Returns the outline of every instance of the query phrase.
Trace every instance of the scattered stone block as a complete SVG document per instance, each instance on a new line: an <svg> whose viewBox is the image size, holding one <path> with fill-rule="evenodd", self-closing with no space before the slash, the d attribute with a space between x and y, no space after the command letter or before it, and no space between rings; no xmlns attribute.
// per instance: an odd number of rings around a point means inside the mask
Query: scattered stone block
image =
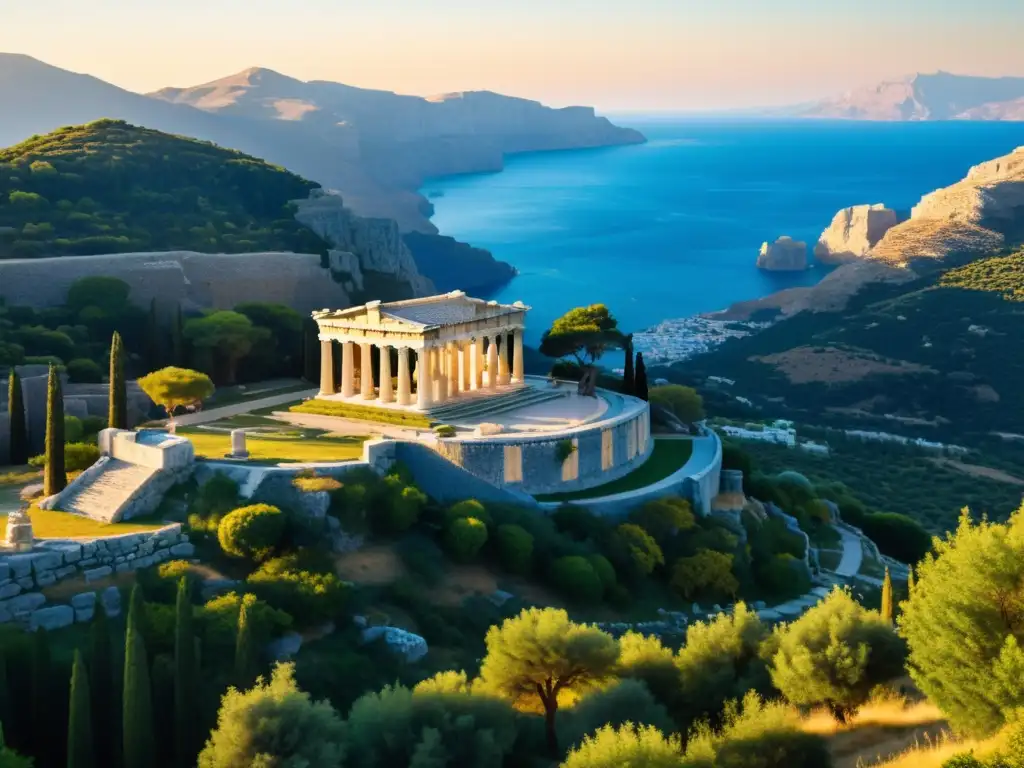
<svg viewBox="0 0 1024 768"><path fill-rule="evenodd" d="M302 636L295 632L290 632L276 639L267 645L266 650L268 657L275 660L286 660L291 658L298 653L302 645Z"/></svg>
<svg viewBox="0 0 1024 768"><path fill-rule="evenodd" d="M95 606L89 606L87 607L74 609L76 623L85 623L90 621L94 618L95 612Z"/></svg>
<svg viewBox="0 0 1024 768"><path fill-rule="evenodd" d="M94 607L97 600L97 596L96 592L85 592L74 595L69 602L75 608Z"/></svg>
<svg viewBox="0 0 1024 768"><path fill-rule="evenodd" d="M69 626L74 623L75 617L74 609L67 605L58 605L36 610L31 613L29 626L31 631L42 629L49 631Z"/></svg>
<svg viewBox="0 0 1024 768"><path fill-rule="evenodd" d="M121 611L121 595L119 591L116 587L112 586L105 589L100 596L100 599L103 604L105 611L108 616L113 617L120 615Z"/></svg>

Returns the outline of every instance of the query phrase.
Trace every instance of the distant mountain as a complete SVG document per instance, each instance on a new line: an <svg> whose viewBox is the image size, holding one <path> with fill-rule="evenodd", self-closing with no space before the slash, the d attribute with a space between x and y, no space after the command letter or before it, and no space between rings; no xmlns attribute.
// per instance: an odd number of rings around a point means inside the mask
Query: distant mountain
<svg viewBox="0 0 1024 768"><path fill-rule="evenodd" d="M915 74L902 79L883 82L873 86L850 91L838 97L791 108L785 112L792 116L838 119L892 121L957 120L1024 120L1024 77L995 78L959 75L939 71L933 74Z"/></svg>

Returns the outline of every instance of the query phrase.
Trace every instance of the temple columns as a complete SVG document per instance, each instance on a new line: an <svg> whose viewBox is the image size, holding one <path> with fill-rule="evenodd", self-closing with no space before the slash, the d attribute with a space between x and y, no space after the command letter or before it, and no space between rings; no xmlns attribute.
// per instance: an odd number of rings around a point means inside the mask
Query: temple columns
<svg viewBox="0 0 1024 768"><path fill-rule="evenodd" d="M493 336L488 339L487 360L487 370L488 388L494 390L497 386L499 377L498 344L498 336Z"/></svg>
<svg viewBox="0 0 1024 768"><path fill-rule="evenodd" d="M369 343L362 343L360 347L361 395L363 399L374 399L376 394L374 390L373 381L371 355L372 345Z"/></svg>
<svg viewBox="0 0 1024 768"><path fill-rule="evenodd" d="M354 392L354 351L353 342L342 342L341 393L343 397L348 398L353 396Z"/></svg>
<svg viewBox="0 0 1024 768"><path fill-rule="evenodd" d="M512 377L512 383L522 383L524 379L523 352L523 336L522 329L516 328L513 333L513 354Z"/></svg>
<svg viewBox="0 0 1024 768"><path fill-rule="evenodd" d="M431 368L432 374L431 379L432 385L432 390L431 394L433 402L440 402L446 398L447 390L447 385L445 379L443 363L443 349L435 347L431 349L432 364Z"/></svg>
<svg viewBox="0 0 1024 768"><path fill-rule="evenodd" d="M481 376L481 371L479 346L482 342L478 339L473 339L469 344L468 352L469 360L469 389L474 392L480 388Z"/></svg>
<svg viewBox="0 0 1024 768"><path fill-rule="evenodd" d="M449 364L448 397L456 397L459 393L461 389L461 379L460 356L457 343L450 343L446 345L446 354L448 358Z"/></svg>
<svg viewBox="0 0 1024 768"><path fill-rule="evenodd" d="M432 352L429 348L417 349L417 410L424 410L428 409L432 402L432 385L431 364Z"/></svg>
<svg viewBox="0 0 1024 768"><path fill-rule="evenodd" d="M379 400L383 403L391 403L394 399L394 395L391 368L391 347L382 344L379 348L380 357L379 372Z"/></svg>
<svg viewBox="0 0 1024 768"><path fill-rule="evenodd" d="M499 335L501 342L501 346L499 352L499 366L498 383L501 385L507 385L509 381L508 348L508 333L503 333Z"/></svg>
<svg viewBox="0 0 1024 768"><path fill-rule="evenodd" d="M461 372L460 385L460 392L466 392L470 391L470 342L463 341L459 343L458 353L460 357L460 368Z"/></svg>
<svg viewBox="0 0 1024 768"><path fill-rule="evenodd" d="M398 376L397 403L401 406L408 406L411 402L411 381L408 356L408 348L402 347L397 348L398 360Z"/></svg>
<svg viewBox="0 0 1024 768"><path fill-rule="evenodd" d="M333 354L333 341L329 340L322 340L320 343L321 349L320 396L333 395L336 393L336 387L334 379Z"/></svg>

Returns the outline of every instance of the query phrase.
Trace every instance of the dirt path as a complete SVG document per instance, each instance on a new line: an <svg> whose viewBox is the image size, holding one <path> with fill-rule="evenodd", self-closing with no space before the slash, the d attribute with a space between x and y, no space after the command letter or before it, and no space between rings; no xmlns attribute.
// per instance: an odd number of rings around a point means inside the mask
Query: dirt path
<svg viewBox="0 0 1024 768"><path fill-rule="evenodd" d="M314 389L300 391L295 391L263 398L248 400L244 402L175 417L175 426L192 426L248 413L254 410L280 405L316 396L318 390Z"/></svg>
<svg viewBox="0 0 1024 768"><path fill-rule="evenodd" d="M983 478L1018 486L1024 486L1024 479L1015 476L1001 470L980 465L969 464L951 459L941 458L931 458L930 461L937 465L950 468L971 476Z"/></svg>

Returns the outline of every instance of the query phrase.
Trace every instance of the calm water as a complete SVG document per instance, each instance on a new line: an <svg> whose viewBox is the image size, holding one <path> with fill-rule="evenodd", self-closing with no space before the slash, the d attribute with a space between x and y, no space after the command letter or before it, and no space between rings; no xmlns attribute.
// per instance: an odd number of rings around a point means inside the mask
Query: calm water
<svg viewBox="0 0 1024 768"><path fill-rule="evenodd" d="M510 158L504 172L435 179L422 188L436 206L434 221L443 233L485 248L518 268L521 274L494 298L505 301L520 299L531 305L531 342L557 315L574 306L602 301L610 307L626 330L640 330L664 320L722 308L735 301L757 297L789 286L813 284L827 273L821 267L794 275L768 274L754 268L761 241L787 235L813 243L838 209L855 204L880 202L907 211L924 193L962 178L969 166L1024 145L1024 123L933 123L899 124L801 122L619 121L641 129L650 140L646 145L583 151L535 154Z"/></svg>

